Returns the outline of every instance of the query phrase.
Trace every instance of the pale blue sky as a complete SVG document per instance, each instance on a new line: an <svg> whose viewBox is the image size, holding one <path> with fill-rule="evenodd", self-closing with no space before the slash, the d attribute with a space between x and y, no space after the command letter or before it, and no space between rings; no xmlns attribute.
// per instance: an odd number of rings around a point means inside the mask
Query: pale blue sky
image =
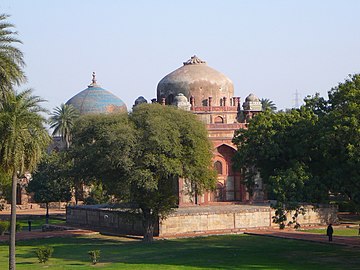
<svg viewBox="0 0 360 270"><path fill-rule="evenodd" d="M294 107L294 94L296 90L303 96L320 92L323 96L334 86L343 81L349 74L360 73L360 1L341 0L283 1L239 1L184 0L174 1L66 0L1 0L0 11L11 15L10 21L16 25L23 44L20 48L25 52L26 72L29 81L27 87L35 88L35 93L48 100L46 107L51 110L87 87L91 80L91 73L96 70L98 82L101 86L117 95L131 108L135 99L142 94L148 100L156 96L157 83L167 74L179 67L194 54L206 61L208 65L224 73L234 82L236 96L244 99L251 91L260 97L271 98L280 109Z"/></svg>

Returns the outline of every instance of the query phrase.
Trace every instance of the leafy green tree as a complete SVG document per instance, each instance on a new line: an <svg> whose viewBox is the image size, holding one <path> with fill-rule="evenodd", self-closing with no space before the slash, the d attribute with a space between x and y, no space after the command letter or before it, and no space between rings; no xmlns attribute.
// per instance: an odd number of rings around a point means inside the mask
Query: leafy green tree
<svg viewBox="0 0 360 270"><path fill-rule="evenodd" d="M262 98L260 101L262 105L262 110L264 111L268 109L269 109L274 112L275 110L276 112L277 108L273 101L270 101L272 100L266 98Z"/></svg>
<svg viewBox="0 0 360 270"><path fill-rule="evenodd" d="M11 199L11 174L7 173L1 168L0 169L0 202L5 201L10 201ZM0 211L3 210L4 206L1 202L0 205Z"/></svg>
<svg viewBox="0 0 360 270"><path fill-rule="evenodd" d="M300 202L327 202L341 198L353 205L355 210L359 211L360 207L360 121L360 75L356 74L349 77L346 81L331 89L327 100L317 94L312 97L308 96L305 100L305 105L300 108L274 114L267 111L253 119L249 124L248 130L238 130L233 142L239 147L235 159L237 168L246 168L247 173L245 181L250 191L254 184L254 175L258 170L267 188L270 198L277 200L278 213L282 214L291 209L298 209ZM277 221L283 225L286 220L278 217ZM256 168L256 170L251 170L247 168Z"/></svg>
<svg viewBox="0 0 360 270"><path fill-rule="evenodd" d="M144 104L136 107L130 115L130 119L135 125L137 138L135 152L135 166L131 176L132 182L131 193L133 198L137 203L143 212L145 234L144 241L152 241L154 225L158 218L165 218L174 206L175 208L177 196L174 196L174 185L177 185L177 179L181 177L191 181L194 193L199 194L204 190L212 188L215 183L215 176L213 170L211 170L212 146L207 137L207 132L205 126L198 120L194 114L170 107L166 107L156 104Z"/></svg>
<svg viewBox="0 0 360 270"><path fill-rule="evenodd" d="M62 140L66 143L66 148L67 150L70 146L71 141L72 137L72 133L74 126L75 121L76 119L79 115L78 111L70 104L70 105L65 104L61 104L60 107L56 107L49 120L50 124L50 128L54 129L52 134L53 136L58 135L62 136Z"/></svg>
<svg viewBox="0 0 360 270"><path fill-rule="evenodd" d="M88 115L80 117L75 124L76 128L74 129L73 144L69 151L69 159L73 160L74 167L69 172L73 180L73 184L76 190L79 190L79 186L96 184L100 181L106 182L106 189L111 191L121 199L128 198L128 181L124 181L121 185L117 185L116 180L119 175L128 175L133 165L133 159L130 154L135 143L135 131L132 124L129 121L127 114L111 114L109 115ZM75 192L76 201L82 198L80 192Z"/></svg>
<svg viewBox="0 0 360 270"><path fill-rule="evenodd" d="M71 184L63 173L68 167L68 163L64 163L64 159L61 158L62 153L53 152L49 155L46 155L39 164L31 180L28 185L27 190L29 192L33 192L35 202L40 203L45 203L46 207L46 222L48 225L49 213L49 203L52 202L66 201L70 201L71 197Z"/></svg>
<svg viewBox="0 0 360 270"><path fill-rule="evenodd" d="M245 183L251 192L257 172L259 172L267 189L270 198L277 201L278 212L286 214L287 210L299 210L300 203L305 202L320 202L325 201L328 197L328 190L321 182L318 177L319 173L322 169L322 157L318 147L319 133L317 128L318 118L311 110L304 107L300 109L293 109L286 112L279 112L275 114L268 110L254 118L250 123L247 130L238 130L233 141L239 147L234 159L237 168L249 171L245 176ZM285 220L278 219L283 226ZM246 168L257 168L254 170L250 170Z"/></svg>
<svg viewBox="0 0 360 270"><path fill-rule="evenodd" d="M5 92L11 91L14 84L19 85L27 80L23 72L23 68L25 64L23 58L23 52L14 45L23 43L20 40L16 38L17 32L12 29L14 29L14 25L8 22L9 15L4 14L0 14L0 93L0 99L5 99Z"/></svg>
<svg viewBox="0 0 360 270"><path fill-rule="evenodd" d="M90 191L87 197L85 198L84 199L84 204L88 205L92 205L109 203L110 199L103 187L102 183L100 182L93 182L90 187Z"/></svg>
<svg viewBox="0 0 360 270"><path fill-rule="evenodd" d="M159 218L165 218L177 204L176 184L179 176L192 182L193 192L200 194L203 190L213 188L215 181L215 174L211 167L212 147L207 137L207 132L205 127L193 114L174 108L157 104L142 104L137 106L130 115L120 114L89 116L80 118L76 126L71 152L74 159L75 171L88 179L100 179L109 194L113 194L120 200L134 203L141 211L144 228L144 241L152 241L155 224Z"/></svg>
<svg viewBox="0 0 360 270"><path fill-rule="evenodd" d="M324 159L324 166L323 177L326 181L330 191L334 194L342 194L348 201L354 205L354 208L360 211L360 74L350 75L346 81L331 89L328 93L329 98L326 104L327 108L327 112L321 119L321 131L323 135L321 142Z"/></svg>
<svg viewBox="0 0 360 270"><path fill-rule="evenodd" d="M39 113L46 112L40 105L42 99L37 96L33 96L31 90L27 90L19 93L9 92L6 93L6 98L2 101L2 105L0 109L0 162L5 172L11 174L12 178L11 205L11 224L9 262L9 269L15 269L15 240L16 218L16 190L19 177L26 171L32 171L40 160L43 152L50 142L50 137L43 125L45 121L44 117Z"/></svg>

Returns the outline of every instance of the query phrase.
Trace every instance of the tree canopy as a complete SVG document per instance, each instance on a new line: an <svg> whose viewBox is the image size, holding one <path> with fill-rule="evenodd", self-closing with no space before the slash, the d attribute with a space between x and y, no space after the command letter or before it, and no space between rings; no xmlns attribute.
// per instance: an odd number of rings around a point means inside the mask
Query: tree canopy
<svg viewBox="0 0 360 270"><path fill-rule="evenodd" d="M262 98L260 101L262 105L262 110L265 111L269 109L269 110L273 111L273 112L277 110L277 108L274 102L271 100L267 98Z"/></svg>
<svg viewBox="0 0 360 270"><path fill-rule="evenodd" d="M66 177L63 173L69 166L68 162L64 164L64 159L60 157L63 153L52 152L51 154L45 155L32 176L32 180L28 183L27 191L33 193L35 202L40 203L46 203L46 215L48 218L49 203L52 202L66 201L70 201L71 197L71 188L70 183Z"/></svg>
<svg viewBox="0 0 360 270"><path fill-rule="evenodd" d="M78 111L70 104L70 105L65 104L61 104L60 107L56 107L49 120L50 124L50 128L54 129L52 134L53 136L58 135L60 135L62 139L66 144L66 149L68 149L70 145L72 137L72 131L74 127L74 124L76 119L79 115Z"/></svg>
<svg viewBox="0 0 360 270"><path fill-rule="evenodd" d="M4 93L12 89L14 84L19 85L27 80L23 71L25 64L22 51L15 45L23 43L17 37L17 31L13 30L15 26L11 23L7 22L9 15L5 14L0 14L0 83L0 98L5 98Z"/></svg>
<svg viewBox="0 0 360 270"><path fill-rule="evenodd" d="M360 130L360 75L354 75L329 91L329 99L327 100L317 95L305 98L305 105L300 108L276 113L266 111L256 117L250 122L247 130L238 130L234 138L234 143L239 147L235 157L235 164L237 168L242 168L247 172L245 182L249 189L253 188L255 174L259 172L267 188L270 199L276 200L280 208L295 209L302 202L319 203L333 201L336 197L341 196L359 206L360 184L359 164Z"/></svg>
<svg viewBox="0 0 360 270"><path fill-rule="evenodd" d="M15 236L16 214L16 191L18 179L25 171L32 171L40 160L43 153L50 142L50 137L44 127L45 119L40 113L46 111L41 106L42 99L37 96L33 96L31 90L27 90L22 92L18 93L12 91L6 92L6 97L2 100L0 108L0 163L3 168L4 172L12 176L11 201L11 228L9 264L9 269L15 269Z"/></svg>
<svg viewBox="0 0 360 270"><path fill-rule="evenodd" d="M170 106L162 106L158 104L142 104L135 107L131 114L91 115L80 118L74 132L73 144L70 150L74 159L75 171L87 179L97 179L102 181L107 192L113 194L120 200L134 203L141 211L145 231L144 236L145 241L151 241L155 222L160 218L166 217L177 204L177 181L179 177L185 178L193 184L195 190L199 193L206 189L212 188L215 182L215 174L211 168L212 147L207 137L206 127L192 114Z"/></svg>
<svg viewBox="0 0 360 270"><path fill-rule="evenodd" d="M360 212L360 74L350 75L346 81L331 89L328 94L329 99L320 103L322 107L326 110L322 120L321 130L323 140L322 141L325 165L324 176L328 183L331 192L345 196Z"/></svg>

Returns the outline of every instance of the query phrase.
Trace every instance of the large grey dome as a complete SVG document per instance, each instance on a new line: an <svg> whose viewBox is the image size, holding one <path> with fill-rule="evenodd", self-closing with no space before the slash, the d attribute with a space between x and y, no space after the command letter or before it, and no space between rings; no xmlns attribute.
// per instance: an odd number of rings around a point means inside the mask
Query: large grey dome
<svg viewBox="0 0 360 270"><path fill-rule="evenodd" d="M223 74L208 66L205 61L200 60L198 57L194 56L191 59L183 63L184 65L167 75L158 83L157 90L157 98L159 102L164 97L166 100L166 104L171 104L179 93L183 93L189 101L191 96L193 96L195 100L195 105L200 106L207 106L208 97L212 97L212 102L213 106L219 106L221 98L226 97L228 101L234 94L234 89L232 81Z"/></svg>

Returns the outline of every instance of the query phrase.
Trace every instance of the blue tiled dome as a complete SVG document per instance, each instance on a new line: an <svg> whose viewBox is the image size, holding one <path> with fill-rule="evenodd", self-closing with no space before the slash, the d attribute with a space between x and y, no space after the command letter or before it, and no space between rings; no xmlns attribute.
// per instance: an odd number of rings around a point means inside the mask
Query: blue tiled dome
<svg viewBox="0 0 360 270"><path fill-rule="evenodd" d="M66 104L70 104L74 106L81 114L105 113L122 112L126 112L127 108L124 102L119 98L110 92L104 89L97 85L95 77L95 73L93 73L93 78L92 82L88 87L88 88L82 91L67 101Z"/></svg>

